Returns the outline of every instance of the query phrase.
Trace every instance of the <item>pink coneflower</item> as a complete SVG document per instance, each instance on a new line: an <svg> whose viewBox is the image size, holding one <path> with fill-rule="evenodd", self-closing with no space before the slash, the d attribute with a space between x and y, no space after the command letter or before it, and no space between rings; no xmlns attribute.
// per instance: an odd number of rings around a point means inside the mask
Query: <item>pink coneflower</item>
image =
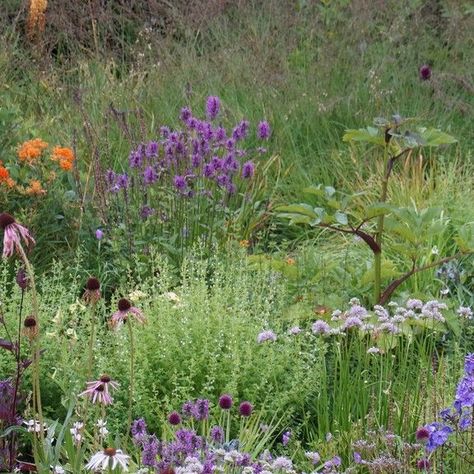
<svg viewBox="0 0 474 474"><path fill-rule="evenodd" d="M26 246L35 245L35 241L27 228L17 223L13 217L7 213L0 213L0 227L4 230L3 253L3 257L8 258L14 254L15 250L20 254L21 242L23 240Z"/></svg>
<svg viewBox="0 0 474 474"><path fill-rule="evenodd" d="M127 320L129 315L133 316L137 322L143 324L147 321L141 310L137 308L132 306L131 302L125 298L121 298L118 303L118 310L112 316L110 321L110 325L112 329L116 329L122 325Z"/></svg>
<svg viewBox="0 0 474 474"><path fill-rule="evenodd" d="M86 382L87 389L78 395L87 397L94 403L108 405L113 403L113 399L110 394L109 389L117 389L119 385L117 382L111 380L109 376L104 374L96 381Z"/></svg>
<svg viewBox="0 0 474 474"><path fill-rule="evenodd" d="M109 468L113 471L118 465L124 471L128 471L128 462L130 457L122 452L122 450L109 447L101 451L100 451L93 455L89 462L85 467L87 470L96 471L101 471L105 470Z"/></svg>

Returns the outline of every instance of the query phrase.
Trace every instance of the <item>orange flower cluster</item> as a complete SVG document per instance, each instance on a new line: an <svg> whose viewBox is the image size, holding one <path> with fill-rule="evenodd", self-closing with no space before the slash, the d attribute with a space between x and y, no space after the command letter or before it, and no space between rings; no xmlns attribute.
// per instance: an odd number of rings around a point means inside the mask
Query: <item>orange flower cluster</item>
<svg viewBox="0 0 474 474"><path fill-rule="evenodd" d="M48 143L47 143L37 137L36 139L26 141L22 144L18 150L18 156L20 161L27 162L31 164L40 157L44 149L48 147Z"/></svg>
<svg viewBox="0 0 474 474"><path fill-rule="evenodd" d="M52 156L52 160L59 162L59 166L65 171L69 171L72 170L75 157L73 152L70 148L57 146L53 150Z"/></svg>
<svg viewBox="0 0 474 474"><path fill-rule="evenodd" d="M34 38L36 34L40 35L44 31L46 22L45 12L47 8L47 0L30 0L29 11L27 23L27 33L30 40Z"/></svg>
<svg viewBox="0 0 474 474"><path fill-rule="evenodd" d="M26 194L30 196L41 196L46 194L46 190L43 189L40 181L38 180L34 180L34 179L30 181L30 185L26 190Z"/></svg>
<svg viewBox="0 0 474 474"><path fill-rule="evenodd" d="M10 176L8 169L6 169L3 165L2 161L0 161L0 184L4 184L5 185L9 188L13 188L15 186L15 182Z"/></svg>

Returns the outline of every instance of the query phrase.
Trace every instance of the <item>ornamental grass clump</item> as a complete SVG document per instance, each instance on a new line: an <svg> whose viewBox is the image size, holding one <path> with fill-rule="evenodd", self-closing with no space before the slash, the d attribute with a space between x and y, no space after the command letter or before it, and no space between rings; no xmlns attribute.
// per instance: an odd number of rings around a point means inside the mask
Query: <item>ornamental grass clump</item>
<svg viewBox="0 0 474 474"><path fill-rule="evenodd" d="M108 170L104 177L108 200L107 217L109 227L117 234L117 228L122 228L124 241L128 243L128 251L142 250L152 244L181 260L185 250L202 238L209 250L212 243L223 243L229 238L248 238L262 211L256 202L264 185L264 171L268 165L267 150L262 147L255 147L254 143L267 142L271 137L270 126L265 120L254 129L247 120L242 120L230 129L224 126L222 107L219 97L211 96L206 101L206 120L201 120L187 106L181 110L180 118L182 126L176 130L162 125L158 138L138 144L131 150L123 171Z"/></svg>

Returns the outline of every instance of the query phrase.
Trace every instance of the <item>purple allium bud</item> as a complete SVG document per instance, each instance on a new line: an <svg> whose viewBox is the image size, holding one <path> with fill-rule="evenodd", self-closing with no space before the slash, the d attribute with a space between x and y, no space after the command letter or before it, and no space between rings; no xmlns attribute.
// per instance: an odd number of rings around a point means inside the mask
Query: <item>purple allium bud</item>
<svg viewBox="0 0 474 474"><path fill-rule="evenodd" d="M252 413L253 409L253 405L249 402L248 401L244 401L240 404L239 408L239 412L241 416L245 417L249 417Z"/></svg>
<svg viewBox="0 0 474 474"><path fill-rule="evenodd" d="M143 174L144 181L145 185L150 185L156 182L158 177L156 172L152 166L147 166L144 171Z"/></svg>
<svg viewBox="0 0 474 474"><path fill-rule="evenodd" d="M258 137L263 140L268 140L270 136L271 132L270 126L267 121L262 121L258 124L257 133Z"/></svg>
<svg viewBox="0 0 474 474"><path fill-rule="evenodd" d="M431 78L432 72L431 68L429 65L425 64L426 65L422 65L419 70L419 75L421 80L428 80Z"/></svg>
<svg viewBox="0 0 474 474"><path fill-rule="evenodd" d="M314 334L318 334L325 335L329 334L331 330L331 328L327 322L323 320L318 320L313 323L312 327L312 331Z"/></svg>
<svg viewBox="0 0 474 474"><path fill-rule="evenodd" d="M192 114L192 113L189 107L183 107L181 110L180 117L183 122L185 122L189 120L191 118Z"/></svg>
<svg viewBox="0 0 474 474"><path fill-rule="evenodd" d="M220 99L216 96L210 96L207 98L206 105L206 114L209 120L211 120L215 119L218 114L220 110Z"/></svg>
<svg viewBox="0 0 474 474"><path fill-rule="evenodd" d="M417 469L421 471L427 471L429 470L431 465L429 460L425 458L424 458L417 460Z"/></svg>
<svg viewBox="0 0 474 474"><path fill-rule="evenodd" d="M219 399L219 405L221 409L227 410L231 408L233 403L233 399L232 399L231 395L227 394L223 394Z"/></svg>
<svg viewBox="0 0 474 474"><path fill-rule="evenodd" d="M425 427L422 427L418 429L416 433L416 437L417 441L424 443L427 443L429 439L430 435L430 434L429 430Z"/></svg>
<svg viewBox="0 0 474 474"><path fill-rule="evenodd" d="M222 443L224 439L224 431L222 427L218 426L215 426L211 428L210 433L211 438L214 442L218 443Z"/></svg>
<svg viewBox="0 0 474 474"><path fill-rule="evenodd" d="M171 425L175 426L180 424L181 422L181 417L179 413L175 411L171 413L170 413L168 417L168 421Z"/></svg>
<svg viewBox="0 0 474 474"><path fill-rule="evenodd" d="M174 185L177 190L182 191L186 188L186 180L184 176L176 175L174 178Z"/></svg>
<svg viewBox="0 0 474 474"><path fill-rule="evenodd" d="M16 278L16 282L20 288L20 289L25 290L27 289L29 280L26 272L24 268L20 268L17 273Z"/></svg>
<svg viewBox="0 0 474 474"><path fill-rule="evenodd" d="M242 170L242 178L247 179L253 177L255 169L252 161L248 161L243 165Z"/></svg>
<svg viewBox="0 0 474 474"><path fill-rule="evenodd" d="M291 431L286 431L288 432L283 433L282 438L282 444L285 446L287 446L291 438Z"/></svg>
<svg viewBox="0 0 474 474"><path fill-rule="evenodd" d="M104 234L102 230L101 229L97 229L95 233L95 236L97 240L101 240L103 238Z"/></svg>

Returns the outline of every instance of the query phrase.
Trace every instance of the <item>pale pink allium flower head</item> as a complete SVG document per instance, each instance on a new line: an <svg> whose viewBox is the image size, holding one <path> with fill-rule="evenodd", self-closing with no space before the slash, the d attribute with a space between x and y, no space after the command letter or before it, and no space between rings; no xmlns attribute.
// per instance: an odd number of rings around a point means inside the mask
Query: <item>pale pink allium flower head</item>
<svg viewBox="0 0 474 474"><path fill-rule="evenodd" d="M17 223L13 217L7 213L0 213L0 227L4 230L3 253L3 257L7 258L13 255L15 252L20 253L19 249L22 245L22 241L24 242L26 247L35 245L35 241L27 228Z"/></svg>
<svg viewBox="0 0 474 474"><path fill-rule="evenodd" d="M96 381L87 382L86 385L87 387L85 391L79 394L79 396L83 396L88 398L94 403L105 405L109 405L113 403L113 399L110 394L110 388L115 390L118 388L119 384L111 379L108 375L104 374Z"/></svg>
<svg viewBox="0 0 474 474"><path fill-rule="evenodd" d="M118 329L123 323L127 321L129 315L133 317L136 321L143 325L147 321L141 310L133 306L129 300L125 298L123 298L118 301L118 310L112 316L110 321L110 325L112 329Z"/></svg>
<svg viewBox="0 0 474 474"><path fill-rule="evenodd" d="M112 471L119 466L121 470L128 471L128 462L130 457L122 452L122 450L109 447L103 450L98 452L93 455L86 467L87 470L96 471L103 471L110 468Z"/></svg>

